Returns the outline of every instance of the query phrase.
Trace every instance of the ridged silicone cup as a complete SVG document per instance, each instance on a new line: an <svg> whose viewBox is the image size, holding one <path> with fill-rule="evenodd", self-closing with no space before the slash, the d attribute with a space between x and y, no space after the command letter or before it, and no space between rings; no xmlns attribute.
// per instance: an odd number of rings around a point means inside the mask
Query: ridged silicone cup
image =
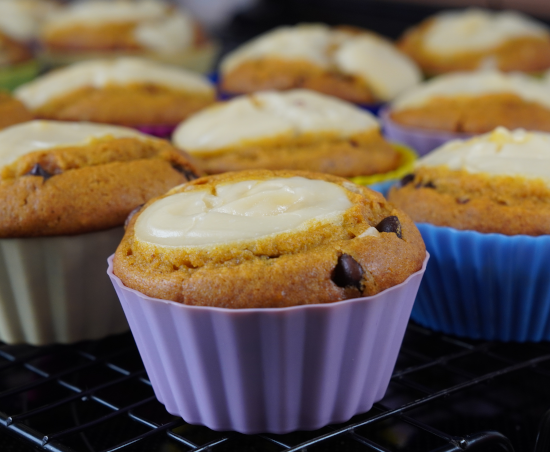
<svg viewBox="0 0 550 452"><path fill-rule="evenodd" d="M431 257L430 263L420 288L412 315L412 319L424 326L448 334L476 339L508 341L550 341L550 274L548 268L548 257L550 253L550 236L507 236L499 234L484 234L474 231L464 231L427 224L417 224Z"/></svg>
<svg viewBox="0 0 550 452"><path fill-rule="evenodd" d="M128 325L109 279L105 274L105 259L116 249L123 235L123 227L110 230L80 235L37 238L0 238L0 340L9 343L25 342L35 345L43 345L56 342L65 343L98 338L128 330Z"/></svg>
<svg viewBox="0 0 550 452"><path fill-rule="evenodd" d="M334 303L283 308L233 310L220 308L191 306L149 297L127 287L112 273L112 256L109 260L108 273L117 291L157 398L171 414L180 416L189 423L203 425L215 430L232 430L248 434L264 432L281 433L298 430L313 430L328 424L344 422L356 414L368 411L374 403L383 397L391 376L417 291L428 260L427 255L423 267L404 282L372 297L358 298Z"/></svg>
<svg viewBox="0 0 550 452"><path fill-rule="evenodd" d="M411 147L416 150L419 156L423 156L440 146L449 141L457 139L466 140L474 135L463 133L454 133L402 126L391 120L389 107L381 108L381 110L379 114L384 135L388 140L403 143Z"/></svg>
<svg viewBox="0 0 550 452"><path fill-rule="evenodd" d="M0 89L10 91L21 85L30 81L38 76L40 69L39 63L35 60L31 60L26 62L21 63L11 66L0 68Z"/></svg>
<svg viewBox="0 0 550 452"><path fill-rule="evenodd" d="M137 130L146 134L151 135L156 137L170 140L171 136L173 132L176 128L177 124L175 125L144 125L133 127Z"/></svg>
<svg viewBox="0 0 550 452"><path fill-rule="evenodd" d="M403 163L396 169L386 173L376 174L368 176L358 176L350 178L351 181L360 185L365 185L375 190L382 192L386 192L395 182L413 171L415 161L417 160L418 156L414 149L399 143L391 143L394 148L402 155Z"/></svg>

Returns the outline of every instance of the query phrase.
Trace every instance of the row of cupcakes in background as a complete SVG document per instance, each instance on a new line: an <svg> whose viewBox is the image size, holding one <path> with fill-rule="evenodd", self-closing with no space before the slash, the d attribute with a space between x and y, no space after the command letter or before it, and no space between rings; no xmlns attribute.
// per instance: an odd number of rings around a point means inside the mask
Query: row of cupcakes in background
<svg viewBox="0 0 550 452"><path fill-rule="evenodd" d="M134 58L122 58L111 60L97 60L78 63L51 72L18 88L14 93L15 100L4 94L1 102L3 126L33 118L107 123L134 127L157 136L168 138L183 120L180 130L194 129L200 144L180 143L184 150L198 154L209 151L210 157L223 151L229 157L228 146L235 148L235 142L205 143L217 134L234 141L273 137L280 133L289 133L278 117L266 122L265 114L270 110L272 116L282 115L277 103L287 104L287 114L306 114L304 121L315 121L315 110L319 104L318 116L324 116L325 123L316 125L327 133L342 126L346 114L363 118L365 130L379 128L373 116L350 103L307 90L293 90L281 95L262 93L235 98L230 101L216 104L215 86L206 77L153 61ZM448 140L488 132L498 126L546 131L550 131L550 82L545 78L534 78L522 73L504 73L490 70L446 74L433 78L404 92L381 110L381 122L383 133L389 140L407 145L422 155ZM353 167L353 163L332 154L332 160L326 155L310 168L348 177L392 172L385 179L398 177L400 173L393 173L399 165L365 171L363 166L354 167L352 174L341 165ZM302 158L296 153L280 162L248 159L248 163L227 160L225 166L214 171L260 167L279 168L294 158L298 169L305 169L297 162ZM352 140L352 133L347 136L350 141L346 156L354 146L356 157L365 149ZM215 168L204 160L206 170L212 172ZM213 123L223 124L214 130L208 130ZM391 145L385 156L391 160ZM410 163L410 154L400 163ZM248 126L252 120L258 122L254 128ZM193 126L184 124L191 117ZM333 127L330 123L331 117L335 122ZM202 120L206 126L199 126ZM178 132L175 139L182 135ZM240 150L246 152L246 146Z"/></svg>
<svg viewBox="0 0 550 452"><path fill-rule="evenodd" d="M220 65L224 90L235 94L265 89L314 88L359 103L385 102L407 87L419 82L421 72L428 76L460 70L472 70L488 67L505 71L542 72L550 67L550 35L545 25L513 11L493 12L479 8L439 13L407 31L394 45L391 41L370 31L348 26L330 27L319 24L308 24L274 29L250 41L224 57ZM47 0L2 0L1 5L0 31L3 42L3 64L17 63L22 59L20 47L32 45L51 66L91 58L126 55L138 55L156 58L173 63L185 63L186 53L213 47L198 23L185 12L168 3L148 0L90 1L73 2L63 5ZM213 57L211 53L202 65L193 67L202 71L212 70Z"/></svg>
<svg viewBox="0 0 550 452"><path fill-rule="evenodd" d="M165 1L139 0L60 2L53 0L1 0L0 5L0 88L9 90L31 79L45 70L83 60L131 55L149 58L188 68L203 73L211 70L218 48L215 42L207 36L200 24L185 10Z"/></svg>

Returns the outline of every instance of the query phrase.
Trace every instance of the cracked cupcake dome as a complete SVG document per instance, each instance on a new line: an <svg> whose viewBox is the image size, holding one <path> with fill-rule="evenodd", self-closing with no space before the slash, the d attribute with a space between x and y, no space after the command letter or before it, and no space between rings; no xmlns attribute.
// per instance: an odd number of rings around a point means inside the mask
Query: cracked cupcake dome
<svg viewBox="0 0 550 452"><path fill-rule="evenodd" d="M136 127L160 125L175 125L190 115L214 102L215 96L213 85L204 77L186 70L143 59L127 57L110 60L96 60L77 63L48 73L18 88L13 94L32 111L36 118L69 121L87 121Z"/></svg>
<svg viewBox="0 0 550 452"><path fill-rule="evenodd" d="M198 172L185 155L163 140L156 139L128 128L84 123L68 123L52 121L32 121L10 127L0 132L0 197L3 209L0 225L0 238L76 234L121 226L130 212L138 206L176 186L196 177Z"/></svg>
<svg viewBox="0 0 550 452"><path fill-rule="evenodd" d="M391 42L380 36L362 29L347 27L331 27L321 24L302 24L295 26L280 27L259 36L231 52L220 63L220 85L223 92L238 94L248 93L269 89L285 90L296 88L310 89L341 98L354 103L364 103L384 102L390 100L405 89L420 82L421 74L415 63L397 49Z"/></svg>
<svg viewBox="0 0 550 452"><path fill-rule="evenodd" d="M493 11L475 8L462 10L445 11L427 19L420 24L408 30L398 42L398 47L412 58L426 74L433 75L462 70L473 70L481 68L491 68L506 71L539 72L550 67L550 29L544 24L515 11Z"/></svg>
<svg viewBox="0 0 550 452"><path fill-rule="evenodd" d="M539 132L527 132L521 129L510 131L504 128L498 128L492 132L464 141L452 141L417 161L414 173L404 178L399 185L390 190L389 200L409 214L417 222L488 233L493 232L509 235L522 235L537 236L550 234L550 134Z"/></svg>
<svg viewBox="0 0 550 452"><path fill-rule="evenodd" d="M397 97L392 103L388 114L392 121L403 126L438 131L475 134L489 132L499 126L511 129L522 128L550 132L550 84L545 80L539 79L520 73L507 74L491 70L486 71L455 73L438 76L416 87Z"/></svg>
<svg viewBox="0 0 550 452"><path fill-rule="evenodd" d="M173 189L165 195L150 201L131 218L124 238L115 255L114 272L126 286L152 297L176 301L184 304L236 308L278 307L331 302L375 294L406 280L408 276L420 269L425 256L425 248L418 231L408 216L388 203L379 193L334 176L307 172L258 170L229 173L201 178Z"/></svg>
<svg viewBox="0 0 550 452"><path fill-rule="evenodd" d="M114 1L96 0L94 1L81 1L67 5L46 20L40 36L42 46L49 51L78 54L84 52L98 52L113 53L122 52L168 54L173 55L199 45L205 40L199 24L185 12L164 1L143 0L135 1L120 0Z"/></svg>
<svg viewBox="0 0 550 452"><path fill-rule="evenodd" d="M198 113L179 125L173 135L173 144L192 155L207 173L254 169L261 168L275 170L287 169L323 172L344 177L348 177L386 173L396 169L403 164L404 156L381 136L378 121L372 114L339 99L307 90L291 90L284 92L264 92L235 98L227 102L214 105Z"/></svg>

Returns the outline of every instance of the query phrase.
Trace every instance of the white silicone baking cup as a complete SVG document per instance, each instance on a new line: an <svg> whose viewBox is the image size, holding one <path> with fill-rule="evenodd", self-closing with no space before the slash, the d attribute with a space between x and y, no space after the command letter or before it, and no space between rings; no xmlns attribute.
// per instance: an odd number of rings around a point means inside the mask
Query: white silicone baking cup
<svg viewBox="0 0 550 452"><path fill-rule="evenodd" d="M0 340L9 343L25 342L35 345L43 345L56 342L65 343L98 338L125 331L129 328L113 287L105 273L105 260L116 249L124 234L123 227L81 235L29 238L0 238Z"/></svg>
<svg viewBox="0 0 550 452"><path fill-rule="evenodd" d="M384 396L394 367L417 291L429 258L427 254L422 269L412 275L404 282L373 296L323 304L297 306L286 308L238 309L192 306L150 297L127 287L113 273L111 256L108 273L120 299L157 398L171 414L180 416L190 424L204 425L214 430L232 430L248 434L267 432L282 434L291 431L317 429L328 424L345 422L356 414L365 412Z"/></svg>

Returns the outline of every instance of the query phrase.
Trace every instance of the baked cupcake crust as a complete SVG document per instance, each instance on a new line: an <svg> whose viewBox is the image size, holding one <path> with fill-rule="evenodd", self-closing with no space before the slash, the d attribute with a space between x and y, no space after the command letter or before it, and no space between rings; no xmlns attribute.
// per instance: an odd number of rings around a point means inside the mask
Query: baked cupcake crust
<svg viewBox="0 0 550 452"><path fill-rule="evenodd" d="M184 153L179 151L163 140L149 139L104 137L91 140L88 144L52 148L28 153L0 169L0 201L4 207L0 225L0 237L25 237L76 234L100 230L122 225L131 211L151 198L159 195L174 186L194 178L199 172Z"/></svg>
<svg viewBox="0 0 550 452"><path fill-rule="evenodd" d="M409 276L421 268L425 255L425 247L418 231L408 216L391 205L379 193L337 177L309 172L256 170L210 176L198 179L175 189L158 200L177 193L196 190L214 190L217 185L249 180L298 177L329 182L343 187L352 206L345 212L341 226L322 227L313 226L305 231L292 231L275 237L258 240L253 247L240 248L230 245L216 247L208 254L184 248L158 248L163 252L151 252L155 249L135 238L135 224L139 217L155 200L150 201L130 220L124 237L115 255L114 272L126 286L153 297L172 300L183 304L236 308L279 307L332 302L355 297L373 295L402 282ZM374 226L381 232L372 236L363 233Z"/></svg>
<svg viewBox="0 0 550 452"><path fill-rule="evenodd" d="M299 88L312 90L337 97L350 102L362 104L374 103L376 99L372 91L365 82L356 76L334 72L327 71L306 61L290 61L274 57L257 60L246 61L223 76L220 83L220 88L223 92L239 94L244 94L273 89L278 90L286 90Z"/></svg>
<svg viewBox="0 0 550 452"><path fill-rule="evenodd" d="M123 57L122 58L93 60L80 62L55 70L17 88L14 95L30 109L36 118L66 121L86 121L135 127L154 125L175 125L197 111L215 102L215 88L205 77L187 70L141 58Z"/></svg>
<svg viewBox="0 0 550 452"><path fill-rule="evenodd" d="M23 103L4 92L0 92L0 129L16 124L32 120L33 117L30 111L25 107Z"/></svg>
<svg viewBox="0 0 550 452"><path fill-rule="evenodd" d="M550 131L550 109L536 102L528 101L513 93L496 93L476 96L464 95L453 97L435 97L425 104L420 106L401 109L390 112L390 118L395 122L403 126L451 132L476 134L489 132L499 126L511 129L523 128L529 130Z"/></svg>
<svg viewBox="0 0 550 452"><path fill-rule="evenodd" d="M218 152L199 154L194 154L195 161L209 174L215 174L232 171L259 169L282 170L299 170L326 173L342 177L366 176L376 174L382 174L397 169L402 163L403 157L395 148L382 137L379 130L372 130L361 134L356 134L348 138L341 138L333 136L314 136L291 140L268 139Z"/></svg>
<svg viewBox="0 0 550 452"><path fill-rule="evenodd" d="M32 54L27 46L11 38L0 31L0 53L2 57L0 61L0 67L13 65L27 61L32 58Z"/></svg>
<svg viewBox="0 0 550 452"><path fill-rule="evenodd" d="M450 52L444 55L435 54L426 49L424 41L427 32L436 19L430 17L419 25L408 30L397 43L398 48L412 58L420 67L425 74L430 76L457 71L466 71L479 69L487 58L491 59L491 67L496 66L499 70L507 72L518 71L535 73L543 71L550 67L550 35L545 37L528 36L510 39L505 42L490 49L476 51Z"/></svg>
<svg viewBox="0 0 550 452"><path fill-rule="evenodd" d="M154 83L134 83L124 86L109 86L102 88L86 87L55 98L32 111L36 118L69 121L87 121L128 126L161 125L167 125L176 124L214 102L214 94L192 93L173 89Z"/></svg>
<svg viewBox="0 0 550 452"><path fill-rule="evenodd" d="M370 113L354 105L337 98L309 90L290 90L285 92L269 91L243 96L209 107L181 123L176 129L172 138L175 145L191 154L208 174L216 174L225 172L258 169L281 170L299 170L328 173L342 177L367 176L387 173L400 167L405 161L403 154L382 137L377 119Z"/></svg>
<svg viewBox="0 0 550 452"><path fill-rule="evenodd" d="M413 61L383 37L367 30L349 26L329 27L322 24L299 24L292 27L279 27L253 39L227 55L220 63L220 90L229 94L247 94L269 89L284 90L303 88L334 96L353 103L366 104L388 101L404 90L420 82L421 74Z"/></svg>
<svg viewBox="0 0 550 452"><path fill-rule="evenodd" d="M550 188L543 180L469 173L463 170L453 170L443 167L422 167L402 180L398 187L392 187L387 198L397 206L409 214L415 222L428 223L439 226L447 226L462 230L473 230L485 233L500 233L506 235L524 235L537 236L550 234Z"/></svg>

